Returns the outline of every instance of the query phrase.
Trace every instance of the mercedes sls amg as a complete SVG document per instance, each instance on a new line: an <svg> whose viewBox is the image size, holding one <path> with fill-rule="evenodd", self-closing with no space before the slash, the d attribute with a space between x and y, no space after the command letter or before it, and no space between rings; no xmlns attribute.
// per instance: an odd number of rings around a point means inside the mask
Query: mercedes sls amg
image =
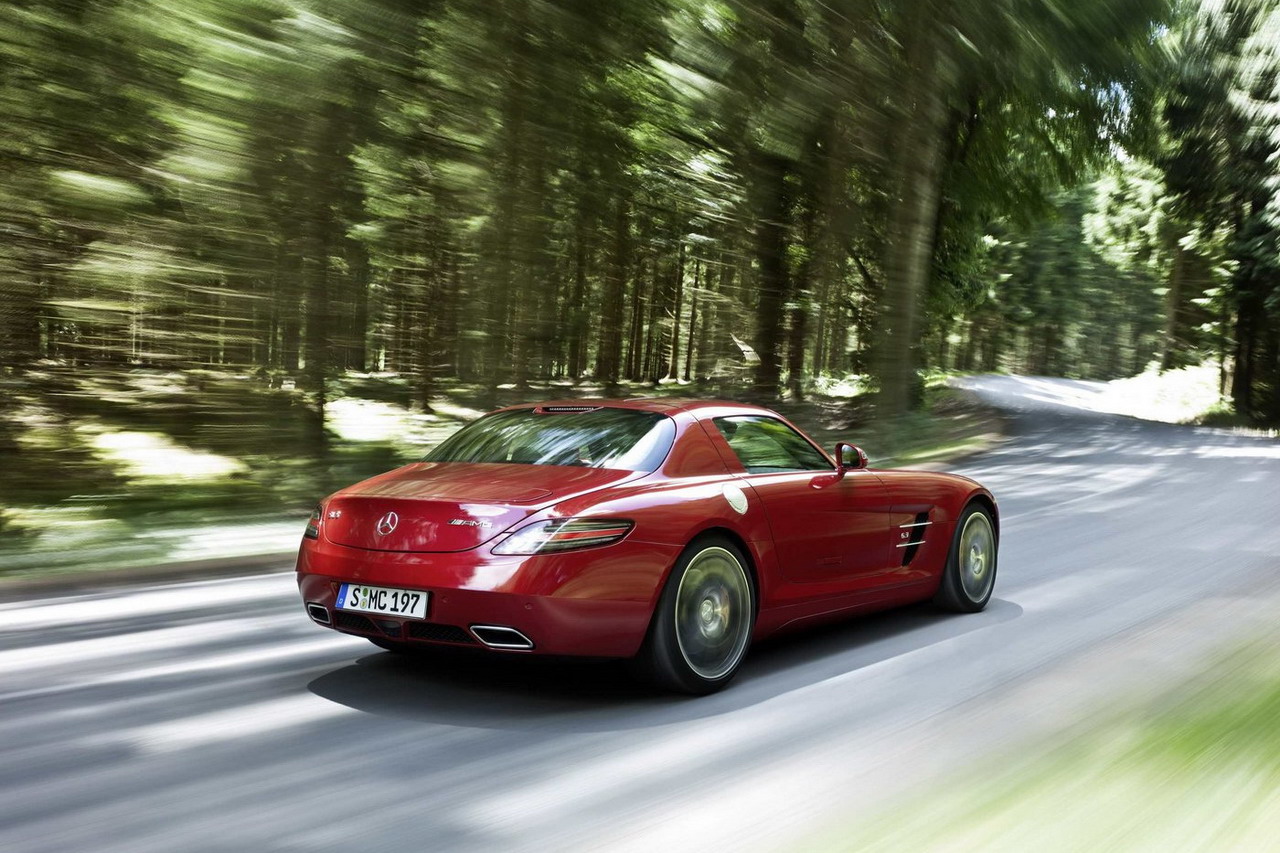
<svg viewBox="0 0 1280 853"><path fill-rule="evenodd" d="M671 400L575 401L514 406L481 417L444 441L424 459L346 488L321 501L306 526L297 562L297 578L305 610L316 623L403 653L443 644L512 653L630 658L665 688L696 694L715 691L731 681L752 642L782 631L855 614L931 599L951 611L980 611L992 596L997 564L999 514L992 493L967 478L942 473L869 469L863 450L841 442L830 456L783 417L767 409L728 402Z"/></svg>

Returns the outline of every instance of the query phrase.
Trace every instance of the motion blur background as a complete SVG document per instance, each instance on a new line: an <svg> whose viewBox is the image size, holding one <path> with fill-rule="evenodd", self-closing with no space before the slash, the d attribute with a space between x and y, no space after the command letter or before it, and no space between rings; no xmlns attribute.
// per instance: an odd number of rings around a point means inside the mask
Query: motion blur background
<svg viewBox="0 0 1280 853"><path fill-rule="evenodd" d="M1274 850L1280 834L1280 524L1280 0L2 0L0 29L0 850L32 851L455 849L460 850ZM730 690L692 702L651 695L608 664L536 667L526 658L417 665L309 623L289 571L307 513L330 490L408 461L492 406L551 397L643 394L723 396L777 407L823 442L858 441L879 465L941 460L991 487L1002 503L1000 577L988 611L954 619L921 607L874 616L756 648ZM1170 426L1099 411L1232 428Z"/></svg>
<svg viewBox="0 0 1280 853"><path fill-rule="evenodd" d="M296 517L328 490L402 462L492 405L548 395L662 393L714 394L781 405L824 438L882 435L882 455L915 429L937 445L935 380L949 372L994 371L1099 379L1178 370L1197 401L1178 416L1241 424L1280 422L1280 15L1274 2L1127 0L766 0L182 0L6 0L0 21L0 574L202 555L193 524L252 552L296 539Z"/></svg>

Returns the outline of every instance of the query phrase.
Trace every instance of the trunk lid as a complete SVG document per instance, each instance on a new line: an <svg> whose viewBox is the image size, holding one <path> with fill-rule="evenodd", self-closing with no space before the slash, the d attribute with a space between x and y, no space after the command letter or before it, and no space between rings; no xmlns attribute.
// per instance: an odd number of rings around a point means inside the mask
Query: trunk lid
<svg viewBox="0 0 1280 853"><path fill-rule="evenodd" d="M421 552L451 552L469 550L488 541L545 505L637 476L636 472L609 469L489 463L415 463L362 482L336 493L326 504L322 528L324 537L335 544L370 550Z"/></svg>

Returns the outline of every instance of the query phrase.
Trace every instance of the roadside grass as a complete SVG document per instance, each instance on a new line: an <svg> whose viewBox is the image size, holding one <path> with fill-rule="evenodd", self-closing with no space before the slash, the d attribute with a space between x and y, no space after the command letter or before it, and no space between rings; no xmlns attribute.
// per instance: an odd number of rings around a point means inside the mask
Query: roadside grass
<svg viewBox="0 0 1280 853"><path fill-rule="evenodd" d="M1192 851L1260 851L1277 849L1280 828L1280 630L1275 630L1225 656L1212 668L1159 700L1119 712L1047 748L1031 747L1022 760L1000 760L959 773L910 796L856 826L836 826L802 849L868 851L1087 851L1110 850Z"/></svg>
<svg viewBox="0 0 1280 853"><path fill-rule="evenodd" d="M289 552L296 548L302 522L314 501L334 489L414 460L490 407L539 398L601 396L606 389L588 384L551 383L523 388L501 387L494 396L479 386L456 385L442 389L428 414L411 408L409 382L392 374L350 374L332 382L322 448L318 448L304 392L243 374L140 371L125 376L51 370L7 391L8 404L0 415L0 461L6 473L0 488L0 577L44 576ZM829 381L831 393L815 393L804 402L768 402L830 450L841 440L863 445L875 465L889 467L943 460L980 449L1001 430L998 416L934 379L925 390L925 407L890 428L873 422L865 389L854 377ZM741 390L668 383L617 388L619 396L742 397Z"/></svg>
<svg viewBox="0 0 1280 853"><path fill-rule="evenodd" d="M342 485L410 461L480 412L447 402L433 415L408 410L409 385L387 377L349 377L368 397L345 397L344 380L334 382L335 396L323 446L318 449L307 396L299 390L253 376L214 372L140 371L127 373L60 370L53 366L6 384L0 424L0 577L76 574L139 566L284 553L296 549L302 522L316 498Z"/></svg>
<svg viewBox="0 0 1280 853"><path fill-rule="evenodd" d="M793 421L830 452L837 442L844 441L860 446L868 455L872 466L885 468L931 466L945 463L980 451L991 445L1003 432L1003 419L994 410L980 403L971 394L946 386L941 378L926 384L922 408L889 423L875 420L865 394L849 399L815 397L803 403L777 402L770 406Z"/></svg>
<svg viewBox="0 0 1280 853"><path fill-rule="evenodd" d="M890 467L918 467L944 463L986 449L1004 433L1004 419L992 409L978 402L972 395L937 382L925 388L925 407L894 424L874 424L870 434L870 441L876 442L888 431L894 432L885 442L885 457L879 460L871 448L872 463Z"/></svg>

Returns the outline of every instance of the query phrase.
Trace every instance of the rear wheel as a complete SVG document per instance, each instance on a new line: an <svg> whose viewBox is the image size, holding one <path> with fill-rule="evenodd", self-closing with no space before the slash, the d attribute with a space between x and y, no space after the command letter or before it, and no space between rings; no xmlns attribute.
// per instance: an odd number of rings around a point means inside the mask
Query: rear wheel
<svg viewBox="0 0 1280 853"><path fill-rule="evenodd" d="M993 592L997 563L997 540L990 512L979 503L973 502L966 507L958 522L940 587L934 599L935 603L956 612L978 612L985 608Z"/></svg>
<svg viewBox="0 0 1280 853"><path fill-rule="evenodd" d="M720 690L732 679L748 648L755 617L755 594L746 566L746 558L733 543L720 537L706 537L691 544L676 563L660 597L649 636L639 660L658 685L671 690L699 695Z"/></svg>

